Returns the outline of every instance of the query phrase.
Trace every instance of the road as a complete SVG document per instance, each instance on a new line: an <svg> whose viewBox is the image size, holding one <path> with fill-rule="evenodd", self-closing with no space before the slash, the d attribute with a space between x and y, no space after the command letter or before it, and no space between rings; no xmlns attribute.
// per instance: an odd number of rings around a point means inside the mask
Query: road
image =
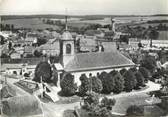
<svg viewBox="0 0 168 117"><path fill-rule="evenodd" d="M119 94L106 96L109 98L115 98L126 97L135 95L143 93L147 93L152 91L156 91L160 90L161 86L160 84L157 84L153 82L149 81L148 82L146 85L148 88L147 88L143 90L138 91L126 92L121 93Z"/></svg>

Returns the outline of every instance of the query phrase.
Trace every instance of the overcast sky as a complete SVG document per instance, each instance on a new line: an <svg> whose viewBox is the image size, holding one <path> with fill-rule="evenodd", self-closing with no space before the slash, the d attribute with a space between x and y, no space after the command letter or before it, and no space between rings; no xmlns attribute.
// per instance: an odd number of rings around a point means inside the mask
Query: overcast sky
<svg viewBox="0 0 168 117"><path fill-rule="evenodd" d="M68 15L87 15L98 14L117 15L139 15L158 14L168 14L168 0L0 0L0 14L12 14L10 15L19 14L65 14L65 10L67 7L68 11Z"/></svg>

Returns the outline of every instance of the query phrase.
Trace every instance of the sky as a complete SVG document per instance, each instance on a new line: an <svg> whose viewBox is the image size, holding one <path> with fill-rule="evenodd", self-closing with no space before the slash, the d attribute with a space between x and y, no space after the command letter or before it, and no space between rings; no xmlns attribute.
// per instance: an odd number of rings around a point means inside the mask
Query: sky
<svg viewBox="0 0 168 117"><path fill-rule="evenodd" d="M21 15L40 14L60 14L77 15L94 15L98 14L111 15L142 15L161 14L168 14L168 0L0 0L0 15ZM67 13L66 12L65 8L66 10L67 8Z"/></svg>

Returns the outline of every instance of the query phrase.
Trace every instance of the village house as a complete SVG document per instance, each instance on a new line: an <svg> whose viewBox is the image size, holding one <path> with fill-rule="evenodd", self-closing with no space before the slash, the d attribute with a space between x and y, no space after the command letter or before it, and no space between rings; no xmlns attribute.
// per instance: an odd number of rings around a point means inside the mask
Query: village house
<svg viewBox="0 0 168 117"><path fill-rule="evenodd" d="M21 63L17 64L19 63L15 64L17 63L13 64L7 63L9 64L3 64L1 65L1 69L0 69L2 73L5 73L11 75L15 74L16 75L24 75L26 73L30 74L30 76L33 76L34 74L34 72L36 65L30 65Z"/></svg>
<svg viewBox="0 0 168 117"><path fill-rule="evenodd" d="M52 43L47 43L43 45L41 45L38 49L44 54L42 55L53 56L59 56L60 52L60 49L59 40L54 40L54 42Z"/></svg>

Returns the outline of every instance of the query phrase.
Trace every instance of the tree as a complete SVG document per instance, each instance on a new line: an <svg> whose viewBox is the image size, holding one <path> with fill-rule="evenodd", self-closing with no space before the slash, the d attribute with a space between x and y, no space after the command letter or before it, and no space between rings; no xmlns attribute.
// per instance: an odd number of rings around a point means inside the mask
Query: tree
<svg viewBox="0 0 168 117"><path fill-rule="evenodd" d="M135 75L137 82L137 86L135 87L139 88L139 86L144 86L144 80L145 80L141 72L137 71L135 74Z"/></svg>
<svg viewBox="0 0 168 117"><path fill-rule="evenodd" d="M38 38L37 42L38 46L45 44L47 41L47 39L43 38Z"/></svg>
<svg viewBox="0 0 168 117"><path fill-rule="evenodd" d="M34 51L34 56L37 57L38 57L42 56L42 52L40 52L37 50Z"/></svg>
<svg viewBox="0 0 168 117"><path fill-rule="evenodd" d="M12 42L9 41L8 48L10 51L12 48Z"/></svg>
<svg viewBox="0 0 168 117"><path fill-rule="evenodd" d="M82 96L86 95L86 94L89 90L90 86L90 82L86 75L84 74L82 74L79 79L80 79L81 83L81 85L79 87L79 94Z"/></svg>
<svg viewBox="0 0 168 117"><path fill-rule="evenodd" d="M43 81L48 83L51 82L52 72L50 64L46 61L45 61L43 62L38 63L35 69L35 76L33 80L37 82L40 82L41 81L41 77Z"/></svg>
<svg viewBox="0 0 168 117"><path fill-rule="evenodd" d="M134 105L130 105L132 106L128 107L127 111L127 115L130 116L142 116L143 114L143 108L138 107L140 106Z"/></svg>
<svg viewBox="0 0 168 117"><path fill-rule="evenodd" d="M156 61L154 57L147 55L143 58L145 59L142 59L140 66L143 67L144 67L150 71L150 73L154 73L154 72L156 68Z"/></svg>
<svg viewBox="0 0 168 117"><path fill-rule="evenodd" d="M115 93L121 93L119 92L123 91L124 87L124 79L122 75L118 72L114 77L115 83L113 91Z"/></svg>
<svg viewBox="0 0 168 117"><path fill-rule="evenodd" d="M0 35L0 45L3 45L5 42L5 38L4 37Z"/></svg>
<svg viewBox="0 0 168 117"><path fill-rule="evenodd" d="M120 42L124 42L128 44L129 40L128 36L126 35L121 35L120 40Z"/></svg>
<svg viewBox="0 0 168 117"><path fill-rule="evenodd" d="M134 73L138 72L137 71L136 67L133 67L128 70L130 70Z"/></svg>
<svg viewBox="0 0 168 117"><path fill-rule="evenodd" d="M115 83L114 85L115 82L114 79L110 73L109 74L105 72L102 72L99 77L102 82L103 87L102 92L106 94L108 94L112 92L114 88Z"/></svg>
<svg viewBox="0 0 168 117"><path fill-rule="evenodd" d="M84 98L84 105L82 105L82 109L86 110L84 111L87 116L92 117L112 117L111 111L113 106L114 106L116 101L114 100L116 99L109 99L106 97L104 97L101 101L100 103L99 100L98 96L93 93L94 94L90 94Z"/></svg>
<svg viewBox="0 0 168 117"><path fill-rule="evenodd" d="M10 56L5 53L2 53L1 58L10 58Z"/></svg>
<svg viewBox="0 0 168 117"><path fill-rule="evenodd" d="M162 91L166 94L168 95L168 70L165 70L165 74L163 79L161 83L162 87Z"/></svg>
<svg viewBox="0 0 168 117"><path fill-rule="evenodd" d="M138 45L139 48L142 48L143 47L141 42L139 42Z"/></svg>
<svg viewBox="0 0 168 117"><path fill-rule="evenodd" d="M125 80L125 85L124 83L125 87L125 90L128 92L132 91L132 89L134 89L137 83L136 78L134 74L131 70L129 70L124 74Z"/></svg>
<svg viewBox="0 0 168 117"><path fill-rule="evenodd" d="M51 79L53 84L57 86L58 78L58 73L56 68L53 64L52 66L53 70L52 71L52 75Z"/></svg>
<svg viewBox="0 0 168 117"><path fill-rule="evenodd" d="M150 47L152 47L152 42L153 38L155 41L159 36L159 32L157 30L153 29L151 29L149 33L150 43Z"/></svg>
<svg viewBox="0 0 168 117"><path fill-rule="evenodd" d="M78 84L74 83L74 76L70 73L64 73L63 77L60 83L61 89L61 94L65 96L71 96L75 94L77 89L77 85Z"/></svg>
<svg viewBox="0 0 168 117"><path fill-rule="evenodd" d="M93 77L90 79L92 84L92 91L97 92L95 93L100 93L101 92L103 88L101 80L94 76L95 77Z"/></svg>
<svg viewBox="0 0 168 117"><path fill-rule="evenodd" d="M109 99L106 97L104 97L101 101L101 107L105 107L109 110L112 110L112 107L115 105L116 101L115 99Z"/></svg>
<svg viewBox="0 0 168 117"><path fill-rule="evenodd" d="M120 74L123 76L127 71L127 70L123 68L123 69L120 70Z"/></svg>
<svg viewBox="0 0 168 117"><path fill-rule="evenodd" d="M149 79L150 77L151 76L149 71L144 67L140 67L139 69L139 73L140 71L143 76L145 80L146 83Z"/></svg>

